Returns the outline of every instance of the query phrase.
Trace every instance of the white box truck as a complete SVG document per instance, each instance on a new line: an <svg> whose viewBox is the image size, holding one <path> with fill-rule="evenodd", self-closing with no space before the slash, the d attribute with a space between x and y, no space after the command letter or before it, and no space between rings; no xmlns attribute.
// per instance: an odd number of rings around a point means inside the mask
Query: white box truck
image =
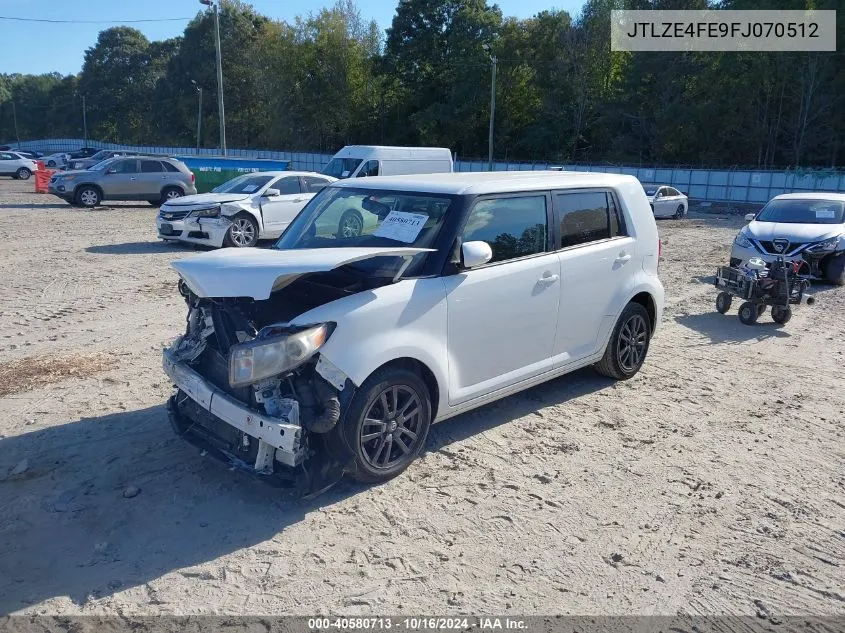
<svg viewBox="0 0 845 633"><path fill-rule="evenodd" d="M435 173L450 173L454 170L451 151L447 148L376 146L353 145L344 147L335 155L321 173L340 179L370 176L405 175Z"/></svg>

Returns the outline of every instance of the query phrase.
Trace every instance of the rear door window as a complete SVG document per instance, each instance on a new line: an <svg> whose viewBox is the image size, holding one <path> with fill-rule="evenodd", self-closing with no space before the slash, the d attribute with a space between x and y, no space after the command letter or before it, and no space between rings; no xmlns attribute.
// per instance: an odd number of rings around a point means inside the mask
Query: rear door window
<svg viewBox="0 0 845 633"><path fill-rule="evenodd" d="M162 163L160 161L148 160L142 160L141 163L141 173L159 173L165 171L162 167Z"/></svg>
<svg viewBox="0 0 845 633"><path fill-rule="evenodd" d="M560 225L561 248L565 248L617 237L625 234L624 222L612 194L607 191L557 193L555 198Z"/></svg>

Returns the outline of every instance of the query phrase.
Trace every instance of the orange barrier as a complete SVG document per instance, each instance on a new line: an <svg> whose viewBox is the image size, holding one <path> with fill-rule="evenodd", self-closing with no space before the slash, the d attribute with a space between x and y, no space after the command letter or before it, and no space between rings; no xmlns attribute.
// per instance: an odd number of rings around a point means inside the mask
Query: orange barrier
<svg viewBox="0 0 845 633"><path fill-rule="evenodd" d="M46 169L46 167L43 161L41 160L36 160L37 168L38 171L42 171Z"/></svg>
<svg viewBox="0 0 845 633"><path fill-rule="evenodd" d="M35 193L48 193L48 183L55 171L55 170L44 169L40 169L34 173L35 189Z"/></svg>

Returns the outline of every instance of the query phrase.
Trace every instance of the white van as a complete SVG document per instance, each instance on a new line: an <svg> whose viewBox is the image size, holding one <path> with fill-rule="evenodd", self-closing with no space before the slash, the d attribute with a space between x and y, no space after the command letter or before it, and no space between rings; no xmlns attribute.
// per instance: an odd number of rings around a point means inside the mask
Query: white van
<svg viewBox="0 0 845 633"><path fill-rule="evenodd" d="M414 174L447 173L453 172L452 152L447 148L376 146L353 145L344 147L335 155L321 173L340 179L373 176L410 175Z"/></svg>

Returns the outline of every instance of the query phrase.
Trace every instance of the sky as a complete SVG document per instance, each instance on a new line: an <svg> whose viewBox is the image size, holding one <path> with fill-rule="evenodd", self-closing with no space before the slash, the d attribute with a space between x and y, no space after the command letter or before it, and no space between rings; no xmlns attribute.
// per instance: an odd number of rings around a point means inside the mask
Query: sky
<svg viewBox="0 0 845 633"><path fill-rule="evenodd" d="M132 20L181 18L185 20L128 24L143 32L152 41L180 35L188 21L203 7L195 0L0 0L0 17L28 18L54 20L111 21L122 24ZM0 57L0 73L49 73L74 74L81 70L85 50L95 43L99 31L114 25L105 23L89 24L63 24L40 22L25 22L0 19L0 38L4 52ZM251 0L252 4L258 12L272 18L290 21L298 15L304 15L334 4L334 0ZM504 16L530 17L543 10L560 9L576 14L583 4L583 0L497 0ZM390 26L398 0L356 0L363 18L376 20L382 30Z"/></svg>

